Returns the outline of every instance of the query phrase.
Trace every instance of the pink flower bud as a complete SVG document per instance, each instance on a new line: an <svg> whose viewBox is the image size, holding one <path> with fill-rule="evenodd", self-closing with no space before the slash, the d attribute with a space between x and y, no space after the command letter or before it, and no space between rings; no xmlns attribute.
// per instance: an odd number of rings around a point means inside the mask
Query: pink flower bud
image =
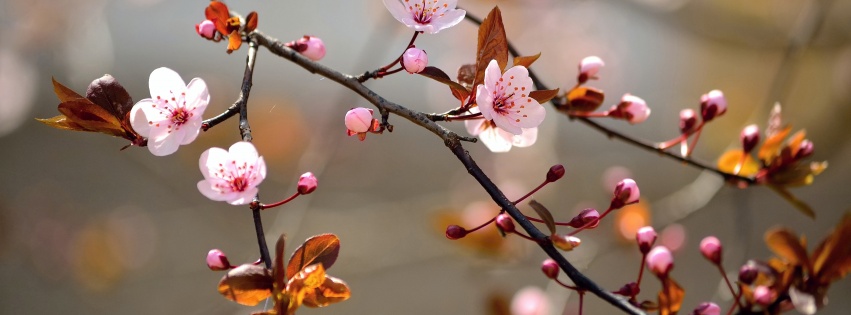
<svg viewBox="0 0 851 315"><path fill-rule="evenodd" d="M555 247L565 251L570 251L577 247L581 245L581 240L574 236L562 235L554 234L551 236L551 240Z"/></svg>
<svg viewBox="0 0 851 315"><path fill-rule="evenodd" d="M760 285L755 288L753 292L753 295L755 302L761 305L770 305L776 298L776 293L767 286Z"/></svg>
<svg viewBox="0 0 851 315"><path fill-rule="evenodd" d="M603 66L605 65L602 59L596 56L589 56L582 59L579 65L579 74L577 79L580 84L585 82L590 79L597 79L596 75Z"/></svg>
<svg viewBox="0 0 851 315"><path fill-rule="evenodd" d="M813 154L814 150L814 143L807 139L805 139L800 142L799 148L795 155L795 159L801 159L809 156Z"/></svg>
<svg viewBox="0 0 851 315"><path fill-rule="evenodd" d="M212 249L207 253L206 261L208 268L214 271L219 271L226 270L232 268L225 254L221 250L217 249Z"/></svg>
<svg viewBox="0 0 851 315"><path fill-rule="evenodd" d="M504 213L497 216L495 221L498 226L503 232L508 233L513 233L515 230L514 222L510 216Z"/></svg>
<svg viewBox="0 0 851 315"><path fill-rule="evenodd" d="M637 230L636 236L636 240L638 244L641 253L645 254L648 253L655 242L657 238L657 234L653 227L649 226L645 226Z"/></svg>
<svg viewBox="0 0 851 315"><path fill-rule="evenodd" d="M621 102L610 109L608 113L610 117L615 118L625 119L631 124L635 124L640 123L646 120L650 114L650 110L645 101L638 97L627 93L622 97Z"/></svg>
<svg viewBox="0 0 851 315"><path fill-rule="evenodd" d="M361 107L357 107L350 110L346 113L345 118L345 124L349 131L350 131L350 135L358 133L363 133L369 131L372 125L373 115L373 110Z"/></svg>
<svg viewBox="0 0 851 315"><path fill-rule="evenodd" d="M550 313L551 305L552 304L544 291L531 285L520 290L514 295L510 304L510 313L514 315L545 315Z"/></svg>
<svg viewBox="0 0 851 315"><path fill-rule="evenodd" d="M309 194L314 191L317 187L318 183L317 179L312 172L308 172L301 175L298 181L297 191L303 195Z"/></svg>
<svg viewBox="0 0 851 315"><path fill-rule="evenodd" d="M457 225L451 225L447 227L445 234L446 237L451 240L454 240L462 238L468 234L467 230Z"/></svg>
<svg viewBox="0 0 851 315"><path fill-rule="evenodd" d="M708 93L701 96L701 111L702 119L707 122L715 118L722 115L726 112L727 108L727 103L725 98L723 94L720 90L713 90Z"/></svg>
<svg viewBox="0 0 851 315"><path fill-rule="evenodd" d="M565 174L565 169L563 165L559 164L552 166L547 173L546 177L546 181L549 182L554 182L562 178Z"/></svg>
<svg viewBox="0 0 851 315"><path fill-rule="evenodd" d="M700 251L705 258L711 262L716 265L720 264L721 260L722 251L722 247L719 239L714 236L708 236L703 239L700 243L699 247Z"/></svg>
<svg viewBox="0 0 851 315"><path fill-rule="evenodd" d="M648 253L645 260L647 265L648 269L652 272L658 277L662 278L667 276L667 275L673 267L673 257L669 249L663 246L656 246Z"/></svg>
<svg viewBox="0 0 851 315"><path fill-rule="evenodd" d="M297 40L293 46L291 47L309 59L313 61L318 61L322 59L326 54L326 50L325 46L323 42L320 38L312 36L307 35Z"/></svg>
<svg viewBox="0 0 851 315"><path fill-rule="evenodd" d="M697 123L696 112L692 109L684 109L680 111L679 117L680 117L679 123L679 127L682 134L688 134L694 131L694 129Z"/></svg>
<svg viewBox="0 0 851 315"><path fill-rule="evenodd" d="M196 31L200 36L210 40L213 40L216 30L215 24L209 20L205 20L199 24L196 24Z"/></svg>
<svg viewBox="0 0 851 315"><path fill-rule="evenodd" d="M622 180L616 185L613 198L610 206L614 209L619 209L626 205L638 202L640 197L640 192L638 187L635 181L631 179L627 178Z"/></svg>
<svg viewBox="0 0 851 315"><path fill-rule="evenodd" d="M410 47L403 54L402 61L402 65L408 73L418 73L424 70L428 64L428 57L425 51L414 47Z"/></svg>
<svg viewBox="0 0 851 315"><path fill-rule="evenodd" d="M760 132L759 128L756 124L752 124L745 127L742 131L740 137L742 143L744 153L748 153L752 151L758 143L760 139Z"/></svg>
<svg viewBox="0 0 851 315"><path fill-rule="evenodd" d="M738 278L739 282L747 285L751 285L756 279L759 275L760 272L758 262L750 260L740 268Z"/></svg>
<svg viewBox="0 0 851 315"><path fill-rule="evenodd" d="M546 259L542 264L541 268L543 273L550 279L554 279L557 278L560 271L560 268L556 262L552 259Z"/></svg>
<svg viewBox="0 0 851 315"><path fill-rule="evenodd" d="M720 315L721 310L719 306L717 304L710 302L703 302L696 308L694 310L692 314L695 315Z"/></svg>
<svg viewBox="0 0 851 315"><path fill-rule="evenodd" d="M569 226L576 228L580 228L584 227L587 229L593 229L599 225L599 221L600 215L597 210L592 208L588 208L583 210L568 223Z"/></svg>

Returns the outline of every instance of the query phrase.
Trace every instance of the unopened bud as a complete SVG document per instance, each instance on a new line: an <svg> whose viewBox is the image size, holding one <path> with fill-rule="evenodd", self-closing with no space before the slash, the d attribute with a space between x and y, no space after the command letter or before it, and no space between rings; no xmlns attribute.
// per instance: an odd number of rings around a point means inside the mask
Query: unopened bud
<svg viewBox="0 0 851 315"><path fill-rule="evenodd" d="M745 285L749 285L753 283L757 278L759 274L759 269L757 265L756 265L754 261L749 261L741 267L739 271L738 280Z"/></svg>
<svg viewBox="0 0 851 315"><path fill-rule="evenodd" d="M692 109L684 109L680 111L679 118L679 127L681 134L688 134L694 131L694 129L697 123L696 112Z"/></svg>
<svg viewBox="0 0 851 315"><path fill-rule="evenodd" d="M510 216L504 213L497 216L495 221L498 226L503 232L508 233L513 233L515 230L514 222Z"/></svg>
<svg viewBox="0 0 851 315"><path fill-rule="evenodd" d="M750 153L757 145L760 139L760 132L759 128L756 124L752 124L745 127L742 131L740 137L742 144L744 153Z"/></svg>
<svg viewBox="0 0 851 315"><path fill-rule="evenodd" d="M300 194L304 195L309 194L314 191L317 187L318 183L317 179L312 172L307 172L300 176L298 183L297 190Z"/></svg>
<svg viewBox="0 0 851 315"><path fill-rule="evenodd" d="M653 227L649 226L644 226L646 227L639 228L636 233L636 240L638 244L641 254L647 254L650 250L654 244L657 238L657 234Z"/></svg>
<svg viewBox="0 0 851 315"><path fill-rule="evenodd" d="M616 185L613 199L612 199L610 207L614 209L619 209L626 205L638 202L640 197L640 192L638 187L635 181L628 178L621 181Z"/></svg>
<svg viewBox="0 0 851 315"><path fill-rule="evenodd" d="M425 51L414 47L410 47L403 53L402 60L402 65L408 73L418 73L422 71L427 67L428 63L428 57Z"/></svg>
<svg viewBox="0 0 851 315"><path fill-rule="evenodd" d="M464 237L467 235L468 231L462 227L461 227L457 225L451 225L447 227L445 234L448 239L453 240L459 239Z"/></svg>
<svg viewBox="0 0 851 315"><path fill-rule="evenodd" d="M216 30L215 24L209 20L204 20L204 21L196 25L196 31L200 36L210 40L213 40Z"/></svg>
<svg viewBox="0 0 851 315"><path fill-rule="evenodd" d="M550 168L546 175L546 181L549 182L554 182L562 178L565 174L565 170L564 166L560 164L556 164Z"/></svg>
<svg viewBox="0 0 851 315"><path fill-rule="evenodd" d="M555 279L559 276L560 268L556 262L552 259L546 259L542 264L541 268L543 273L550 279Z"/></svg>
<svg viewBox="0 0 851 315"><path fill-rule="evenodd" d="M721 309L717 304L710 302L704 302L700 304L696 307L692 313L694 315L720 315Z"/></svg>
<svg viewBox="0 0 851 315"><path fill-rule="evenodd" d="M581 240L574 236L562 235L554 234L551 236L551 240L555 247L565 251L570 251L577 247L581 245Z"/></svg>
<svg viewBox="0 0 851 315"><path fill-rule="evenodd" d="M720 241L717 237L713 236L708 236L703 239L700 243L699 247L700 251L705 258L714 264L718 266L721 262L722 254L722 247Z"/></svg>
<svg viewBox="0 0 851 315"><path fill-rule="evenodd" d="M599 225L599 221L600 215L597 210L592 208L588 208L583 210L568 223L569 226L576 228L580 228L584 227L587 229L593 229Z"/></svg>
<svg viewBox="0 0 851 315"><path fill-rule="evenodd" d="M609 111L609 116L615 118L625 119L631 124L636 124L645 121L649 116L651 111L644 100L636 96L629 94L625 94L622 98L620 103L612 107Z"/></svg>
<svg viewBox="0 0 851 315"><path fill-rule="evenodd" d="M795 159L801 159L809 156L813 154L814 150L814 143L807 139L803 139L805 140L802 140L799 146L798 150L795 155Z"/></svg>
<svg viewBox="0 0 851 315"><path fill-rule="evenodd" d="M663 246L655 246L646 256L646 262L648 269L652 272L658 277L662 278L667 276L667 275L673 267L673 257L670 251L667 247Z"/></svg>
<svg viewBox="0 0 851 315"><path fill-rule="evenodd" d="M208 268L214 271L218 271L227 270L231 268L231 266L225 254L221 250L217 249L212 249L207 253L206 261Z"/></svg>
<svg viewBox="0 0 851 315"><path fill-rule="evenodd" d="M373 113L372 109L362 108L364 107L358 107L350 110L346 113L345 118L345 124L351 134L362 133L369 131L372 124L373 117Z"/></svg>
<svg viewBox="0 0 851 315"><path fill-rule="evenodd" d="M295 41L290 43L289 46L309 59L313 61L318 61L322 59L326 54L326 50L325 46L323 42L320 38L312 36L307 35Z"/></svg>
<svg viewBox="0 0 851 315"><path fill-rule="evenodd" d="M755 288L753 292L754 301L759 304L765 306L770 305L776 298L776 293L767 286L760 285Z"/></svg>
<svg viewBox="0 0 851 315"><path fill-rule="evenodd" d="M589 56L582 59L579 65L579 74L577 80L580 84L584 83L590 79L597 79L596 75L603 66L605 65L602 59L596 56Z"/></svg>
<svg viewBox="0 0 851 315"><path fill-rule="evenodd" d="M704 122L710 121L716 117L723 115L727 109L727 102L723 94L720 90L713 90L701 96L701 115Z"/></svg>

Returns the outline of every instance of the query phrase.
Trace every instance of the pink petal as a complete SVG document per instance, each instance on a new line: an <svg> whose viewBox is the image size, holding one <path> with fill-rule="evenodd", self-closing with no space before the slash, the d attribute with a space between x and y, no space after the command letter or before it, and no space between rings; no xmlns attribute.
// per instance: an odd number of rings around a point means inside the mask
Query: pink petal
<svg viewBox="0 0 851 315"><path fill-rule="evenodd" d="M509 116L512 119L510 123L515 126L523 128L536 128L542 123L546 115L546 109L538 103L534 99L528 98L515 100L517 101L514 102L528 104L524 106L517 106L513 108Z"/></svg>
<svg viewBox="0 0 851 315"><path fill-rule="evenodd" d="M156 156L165 156L176 152L180 144L179 139L165 132L166 128L161 125L160 127L152 128L152 133L148 140L148 148L150 152Z"/></svg>
<svg viewBox="0 0 851 315"><path fill-rule="evenodd" d="M143 108L150 107L154 104L151 98L141 100L135 104L131 110L130 117L131 125L134 130L142 136L147 137L150 131L149 122L144 110L142 110Z"/></svg>
<svg viewBox="0 0 851 315"><path fill-rule="evenodd" d="M479 134L479 138L486 147L492 152L507 152L511 149L512 145L510 140L506 139L505 136L500 134L500 132L505 132L497 128L487 128Z"/></svg>
<svg viewBox="0 0 851 315"><path fill-rule="evenodd" d="M491 93L495 90L495 87L500 78L502 78L502 69L500 69L498 62L495 60L491 60L488 65L485 71L484 82L486 89L489 89Z"/></svg>
<svg viewBox="0 0 851 315"><path fill-rule="evenodd" d="M392 16L400 22L406 25L411 26L413 21L410 16L411 15L402 3L398 0L383 0L384 5L390 12Z"/></svg>
<svg viewBox="0 0 851 315"><path fill-rule="evenodd" d="M241 141L232 145L228 150L230 160L236 161L238 166L239 165L245 164L250 165L254 165L257 163L259 155L254 145L249 142Z"/></svg>
<svg viewBox="0 0 851 315"><path fill-rule="evenodd" d="M182 140L178 142L182 145L186 145L189 144L195 140L200 133L202 122L199 116L197 120L194 116L182 126L179 132L182 133L182 136L178 138Z"/></svg>
<svg viewBox="0 0 851 315"><path fill-rule="evenodd" d="M201 172L205 179L213 178L217 178L216 173L218 173L228 161L229 157L228 152L221 148L214 147L203 152L199 160L199 167Z"/></svg>
<svg viewBox="0 0 851 315"><path fill-rule="evenodd" d="M209 92L205 81L199 78L193 78L186 87L186 105L187 109L191 110L194 115L193 118L201 119L202 116L210 100Z"/></svg>
<svg viewBox="0 0 851 315"><path fill-rule="evenodd" d="M214 184L222 184L227 185L226 181L219 179L206 179L198 182L197 185L199 192L206 197L214 201L223 201L228 200L228 194L214 188Z"/></svg>
<svg viewBox="0 0 851 315"><path fill-rule="evenodd" d="M528 147L532 145L536 142L538 133L538 128L524 128L521 135L514 135L512 139L512 145L518 147Z"/></svg>
<svg viewBox="0 0 851 315"><path fill-rule="evenodd" d="M236 192L232 194L229 194L229 198L226 201L232 205L244 205L250 203L257 194L259 190L256 188L251 188L241 192Z"/></svg>
<svg viewBox="0 0 851 315"><path fill-rule="evenodd" d="M185 83L179 75L179 74L168 68L162 67L154 70L149 77L149 86L152 98L156 98L158 96L165 98L166 96L171 97L172 93L178 94L183 92L186 88Z"/></svg>
<svg viewBox="0 0 851 315"><path fill-rule="evenodd" d="M251 183L255 186L259 185L260 183L261 182L265 179L267 172L266 164L263 157L259 157L255 165L255 171L258 176L258 179L256 183Z"/></svg>
<svg viewBox="0 0 851 315"><path fill-rule="evenodd" d="M476 102L481 113L484 118L488 120L492 120L494 115L494 110L493 106L494 100L490 91L481 83L476 90Z"/></svg>
<svg viewBox="0 0 851 315"><path fill-rule="evenodd" d="M522 128L515 123L515 119L509 115L494 115L493 120L497 127L514 135L518 135L522 133Z"/></svg>

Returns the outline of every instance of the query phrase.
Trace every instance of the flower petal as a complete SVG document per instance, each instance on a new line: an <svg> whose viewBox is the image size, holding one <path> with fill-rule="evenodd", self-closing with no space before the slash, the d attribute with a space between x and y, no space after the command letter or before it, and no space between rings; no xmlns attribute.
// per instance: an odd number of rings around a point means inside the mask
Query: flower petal
<svg viewBox="0 0 851 315"><path fill-rule="evenodd" d="M410 17L410 14L403 4L398 0L383 0L384 5L390 12L392 16L400 22L406 25L411 26L413 21Z"/></svg>
<svg viewBox="0 0 851 315"><path fill-rule="evenodd" d="M130 115L130 120L132 128L140 135L147 137L150 131L149 121L145 113L142 109L146 107L151 107L153 104L152 100L150 98L141 100L135 104L131 110Z"/></svg>
<svg viewBox="0 0 851 315"><path fill-rule="evenodd" d="M219 178L215 175L222 171L223 165L228 161L228 152L221 148L213 147L203 152L199 160L199 167L204 178Z"/></svg>
<svg viewBox="0 0 851 315"><path fill-rule="evenodd" d="M494 115L494 111L493 106L494 100L490 91L486 88L484 84L480 84L476 90L476 102L481 113L484 118L488 120L492 120Z"/></svg>
<svg viewBox="0 0 851 315"><path fill-rule="evenodd" d="M152 133L148 140L148 148L151 153L157 156L165 156L176 152L180 144L178 137L170 136L167 132L163 132L166 128L162 125L159 127L152 128Z"/></svg>
<svg viewBox="0 0 851 315"><path fill-rule="evenodd" d="M258 159L259 155L254 145L249 142L244 141L240 141L232 145L228 150L229 156L231 160L235 161L239 165L245 164L250 165L255 165Z"/></svg>
<svg viewBox="0 0 851 315"><path fill-rule="evenodd" d="M479 136L485 146L492 152L507 152L511 149L512 145L510 141L503 136L499 134L500 130L497 128L487 128L480 133Z"/></svg>
<svg viewBox="0 0 851 315"><path fill-rule="evenodd" d="M433 24L435 28L434 32L429 34L437 33L442 30L456 25L462 21L466 15L466 11L458 9L454 10L450 10L443 15L432 20L431 24Z"/></svg>
<svg viewBox="0 0 851 315"><path fill-rule="evenodd" d="M248 204L253 201L253 199L257 194L259 190L256 188L251 188L241 192L234 192L232 196L227 199L227 202L232 205L243 205Z"/></svg>
<svg viewBox="0 0 851 315"><path fill-rule="evenodd" d="M202 195L214 201L224 201L228 197L226 193L220 190L215 188L217 184L222 185L227 185L227 182L223 180L214 178L201 180L197 183L197 187Z"/></svg>
<svg viewBox="0 0 851 315"><path fill-rule="evenodd" d="M182 132L182 136L177 138L182 140L178 142L182 145L186 145L189 144L195 140L200 133L202 123L201 119L189 119L184 125L180 127L182 129L178 132ZM178 136L177 134L173 136Z"/></svg>
<svg viewBox="0 0 851 315"><path fill-rule="evenodd" d="M498 82L502 76L502 71L499 66L498 62L493 58L489 63L485 71L484 80L484 84L487 89L492 93L496 90L496 86Z"/></svg>
<svg viewBox="0 0 851 315"><path fill-rule="evenodd" d="M534 128L539 126L545 118L546 114L545 108L538 103L534 99L528 98L518 99L513 102L518 103L523 103L527 105L519 105L511 109L511 112L509 116L511 120L510 124L523 128Z"/></svg>
<svg viewBox="0 0 851 315"><path fill-rule="evenodd" d="M186 88L185 82L182 79L177 72L165 67L154 69L149 78L149 86L152 98L156 99L159 96L165 98L166 96L171 97L173 93L178 94L183 92Z"/></svg>
<svg viewBox="0 0 851 315"><path fill-rule="evenodd" d="M516 118L512 117L514 115L494 115L493 120L497 127L502 129L508 132L517 135L521 135L522 131L521 127L516 123Z"/></svg>
<svg viewBox="0 0 851 315"><path fill-rule="evenodd" d="M524 128L521 135L514 135L512 138L512 145L519 147L527 147L532 145L536 142L538 133L538 128Z"/></svg>
<svg viewBox="0 0 851 315"><path fill-rule="evenodd" d="M186 107L196 115L197 119L200 119L210 101L210 95L205 81L199 78L193 78L186 87Z"/></svg>

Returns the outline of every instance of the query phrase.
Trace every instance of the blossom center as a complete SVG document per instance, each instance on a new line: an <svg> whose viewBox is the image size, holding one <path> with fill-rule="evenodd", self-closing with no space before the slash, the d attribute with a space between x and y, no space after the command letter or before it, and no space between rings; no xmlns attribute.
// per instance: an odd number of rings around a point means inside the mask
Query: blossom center
<svg viewBox="0 0 851 315"><path fill-rule="evenodd" d="M514 93L506 95L500 93L496 91L493 92L494 98L493 107L495 112L503 115L507 114L510 109L514 107L515 102L511 99Z"/></svg>
<svg viewBox="0 0 851 315"><path fill-rule="evenodd" d="M171 120L174 124L179 125L186 123L191 115L185 108L181 107L180 108L174 109L171 114L172 116Z"/></svg>
<svg viewBox="0 0 851 315"><path fill-rule="evenodd" d="M448 5L444 3L445 4L440 5L439 0L424 0L420 3L416 3L412 6L408 5L408 9L413 15L414 21L420 24L429 24L435 15L439 16L443 16L447 8L448 10ZM404 1L409 4L410 0L409 0Z"/></svg>
<svg viewBox="0 0 851 315"><path fill-rule="evenodd" d="M240 192L245 191L246 187L248 186L247 179L243 177L235 177L230 183L232 191L238 191Z"/></svg>
<svg viewBox="0 0 851 315"><path fill-rule="evenodd" d="M186 93L182 92L178 94L171 91L169 91L170 96L157 95L153 102L153 107L159 109L160 121L164 121L167 125L168 133L179 130L181 126L188 122L194 115L194 110L197 108L187 108L186 103ZM160 123L153 120L149 121L149 125L159 127Z"/></svg>

